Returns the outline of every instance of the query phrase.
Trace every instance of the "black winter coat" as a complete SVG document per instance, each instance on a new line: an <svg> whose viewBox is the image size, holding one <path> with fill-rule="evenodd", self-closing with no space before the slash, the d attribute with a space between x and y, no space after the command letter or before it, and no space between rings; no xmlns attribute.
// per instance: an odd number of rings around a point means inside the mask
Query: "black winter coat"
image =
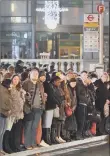
<svg viewBox="0 0 110 156"><path fill-rule="evenodd" d="M77 101L79 103L83 103L88 105L88 99L89 101L88 96L89 98L88 90L88 86L84 85L81 79L77 79L76 89Z"/></svg>
<svg viewBox="0 0 110 156"><path fill-rule="evenodd" d="M101 81L101 79L98 80L93 84L97 87L96 92L96 106L97 110L103 113L105 103L108 98L108 93L107 89L106 84Z"/></svg>
<svg viewBox="0 0 110 156"><path fill-rule="evenodd" d="M23 73L24 69L23 67L17 64L15 68L15 73L19 74Z"/></svg>
<svg viewBox="0 0 110 156"><path fill-rule="evenodd" d="M53 83L49 83L45 82L44 85L45 94L46 92L48 96L47 95L46 109L46 110L50 110L55 109L58 104L59 107L62 103L62 100L60 91L58 87L54 86L54 84Z"/></svg>

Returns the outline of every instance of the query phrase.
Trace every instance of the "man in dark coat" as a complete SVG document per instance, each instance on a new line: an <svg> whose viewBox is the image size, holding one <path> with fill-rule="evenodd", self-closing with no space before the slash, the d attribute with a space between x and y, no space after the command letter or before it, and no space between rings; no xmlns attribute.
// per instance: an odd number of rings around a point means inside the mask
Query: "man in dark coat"
<svg viewBox="0 0 110 156"><path fill-rule="evenodd" d="M106 83L108 78L108 74L106 73L105 73L100 77L102 78L98 80L93 84L95 85L97 89L96 90L96 109L101 112L102 118L104 115L103 114L104 110L104 106L106 102L106 101L108 98L108 93Z"/></svg>
<svg viewBox="0 0 110 156"><path fill-rule="evenodd" d="M20 74L24 71L23 65L24 67L24 62L22 60L18 60L15 67L15 73Z"/></svg>
<svg viewBox="0 0 110 156"><path fill-rule="evenodd" d="M76 139L79 140L84 138L85 128L85 127L87 120L87 113L88 97L88 87L86 82L88 77L88 73L85 71L84 70L81 74L80 78L77 79L76 88L77 101L78 103L76 111L76 116L78 127L77 136L76 134Z"/></svg>

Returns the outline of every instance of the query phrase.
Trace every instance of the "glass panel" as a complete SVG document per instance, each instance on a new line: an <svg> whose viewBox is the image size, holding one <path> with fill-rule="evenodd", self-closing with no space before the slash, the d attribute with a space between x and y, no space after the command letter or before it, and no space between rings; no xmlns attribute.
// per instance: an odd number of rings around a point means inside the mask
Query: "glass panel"
<svg viewBox="0 0 110 156"><path fill-rule="evenodd" d="M84 13L92 13L92 4L85 4L84 7Z"/></svg>
<svg viewBox="0 0 110 156"><path fill-rule="evenodd" d="M32 23L32 18L30 17L28 17L28 23Z"/></svg>
<svg viewBox="0 0 110 156"><path fill-rule="evenodd" d="M52 33L41 32L37 32L39 33L36 33L36 56L37 58L41 58L41 55L43 52L50 53L51 56L52 48Z"/></svg>
<svg viewBox="0 0 110 156"><path fill-rule="evenodd" d="M31 32L1 32L1 48L2 58L10 58L14 59L27 58L31 58Z"/></svg>
<svg viewBox="0 0 110 156"><path fill-rule="evenodd" d="M72 34L62 33L60 34L59 49L59 58L62 59L79 59L80 57L80 34Z"/></svg>
<svg viewBox="0 0 110 156"><path fill-rule="evenodd" d="M104 36L104 53L105 57L108 57L109 55L109 36Z"/></svg>
<svg viewBox="0 0 110 156"><path fill-rule="evenodd" d="M45 13L43 12L37 12L36 15L36 22L40 24L44 24L45 22L44 23Z"/></svg>
<svg viewBox="0 0 110 156"><path fill-rule="evenodd" d="M40 32L37 32L36 35L36 54L37 58L41 58L40 56L45 52L50 54L50 58L55 59L59 59L57 58L64 59L79 59L80 57L80 46L81 48L80 44L81 40L80 42L80 34L76 34L62 33L58 34L58 33Z"/></svg>
<svg viewBox="0 0 110 156"><path fill-rule="evenodd" d="M26 1L25 0L23 1L10 1L6 0L4 1L5 0L1 1L0 10L0 11L1 16L26 16Z"/></svg>
<svg viewBox="0 0 110 156"><path fill-rule="evenodd" d="M64 12L60 13L62 14L62 22L60 22L64 25L82 25L83 24L84 10L83 8L76 8L78 7L74 8L70 8L69 6L69 11L68 12Z"/></svg>
<svg viewBox="0 0 110 156"><path fill-rule="evenodd" d="M1 23L27 23L27 17L1 17Z"/></svg>
<svg viewBox="0 0 110 156"><path fill-rule="evenodd" d="M29 1L28 4L28 16L31 16L31 1Z"/></svg>

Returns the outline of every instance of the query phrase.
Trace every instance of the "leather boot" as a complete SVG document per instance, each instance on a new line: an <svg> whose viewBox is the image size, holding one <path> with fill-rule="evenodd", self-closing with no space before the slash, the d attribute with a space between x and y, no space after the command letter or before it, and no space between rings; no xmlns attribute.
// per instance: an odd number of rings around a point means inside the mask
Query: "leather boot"
<svg viewBox="0 0 110 156"><path fill-rule="evenodd" d="M11 150L9 139L10 141L9 135L10 137L10 132L7 130L4 135L3 142L3 149L6 153L10 154L13 153L12 148Z"/></svg>
<svg viewBox="0 0 110 156"><path fill-rule="evenodd" d="M48 145L52 145L51 138L51 129L49 128L43 128L43 139Z"/></svg>

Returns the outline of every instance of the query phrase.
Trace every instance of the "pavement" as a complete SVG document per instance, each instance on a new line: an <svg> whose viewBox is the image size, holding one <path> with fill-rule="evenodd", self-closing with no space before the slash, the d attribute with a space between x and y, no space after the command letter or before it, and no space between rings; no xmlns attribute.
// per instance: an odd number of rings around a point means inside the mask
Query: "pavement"
<svg viewBox="0 0 110 156"><path fill-rule="evenodd" d="M74 156L72 155L77 156L110 156L110 147L107 143L106 145L98 146L100 147L91 148L83 150L80 151L75 153L76 152L71 152L65 155L64 154L60 156Z"/></svg>
<svg viewBox="0 0 110 156"><path fill-rule="evenodd" d="M98 136L100 137L87 138L89 139L75 141L67 143L55 145L45 148L44 147L42 148L38 148L30 151L26 151L12 154L11 153L10 156L73 156L71 155L77 156L109 156L106 154L110 152L108 152L109 147L107 143L108 143L108 136ZM101 151L99 149L104 150L105 150L106 155L105 154L101 155L102 154L96 155L93 153L95 150L97 151L94 153L98 153ZM94 149L91 151L94 151L92 152L87 149ZM103 146L107 148L101 148L103 147ZM96 148L100 148L98 149ZM7 155L8 156L9 154ZM82 154L84 155L81 155ZM93 155L90 155L91 154Z"/></svg>

